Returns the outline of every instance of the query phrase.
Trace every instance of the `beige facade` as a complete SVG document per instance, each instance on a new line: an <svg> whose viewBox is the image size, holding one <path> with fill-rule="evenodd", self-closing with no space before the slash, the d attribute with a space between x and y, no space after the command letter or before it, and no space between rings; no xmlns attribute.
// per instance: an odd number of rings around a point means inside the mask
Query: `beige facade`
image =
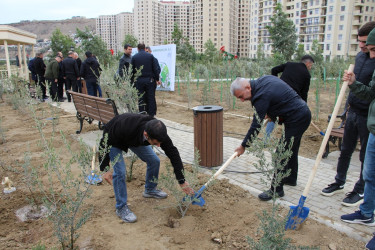
<svg viewBox="0 0 375 250"><path fill-rule="evenodd" d="M96 20L96 32L102 39L107 45L107 50L113 49L114 53L117 53L123 51L122 47L122 43L125 39L125 35L129 34L134 35L133 28L133 13L123 12L125 13L120 13L116 15L105 15L99 16Z"/></svg>
<svg viewBox="0 0 375 250"><path fill-rule="evenodd" d="M210 38L218 50L221 46L225 46L226 51L232 54L237 54L239 41L238 38L238 32L239 28L238 21L240 1L236 0L191 0L192 8L192 32L190 38L190 42L198 53L204 52L204 45Z"/></svg>
<svg viewBox="0 0 375 250"><path fill-rule="evenodd" d="M164 33L165 31L165 40L162 42L172 43L172 34L174 29L174 25L177 24L179 29L182 31L182 36L189 38L191 30L190 24L190 20L191 6L189 1L161 1L161 3L164 7L164 12L165 28Z"/></svg>
<svg viewBox="0 0 375 250"><path fill-rule="evenodd" d="M267 1L259 0L251 2L250 43L250 58L256 57L257 46L264 44L263 49L266 55L271 55L271 42L269 38L269 34L265 26L270 24L270 16L273 14L276 3L279 2L283 5L283 10L294 23L296 27L296 32L298 35L298 43L304 45L304 49L308 54L312 49L313 41L316 40L322 49L325 58L355 56L359 50L357 40L357 33L360 26L369 21L375 21L374 17L375 11L375 0L278 0Z"/></svg>

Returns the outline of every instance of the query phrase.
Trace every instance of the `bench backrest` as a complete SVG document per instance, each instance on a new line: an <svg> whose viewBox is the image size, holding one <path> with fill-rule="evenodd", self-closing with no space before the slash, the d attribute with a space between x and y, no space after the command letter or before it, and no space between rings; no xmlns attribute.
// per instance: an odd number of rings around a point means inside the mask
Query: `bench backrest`
<svg viewBox="0 0 375 250"><path fill-rule="evenodd" d="M105 125L107 123L118 114L117 108L113 100L106 98L102 98L88 95L79 93L78 92L68 91L71 95L76 109L79 114L83 117L89 117L93 119L101 122Z"/></svg>

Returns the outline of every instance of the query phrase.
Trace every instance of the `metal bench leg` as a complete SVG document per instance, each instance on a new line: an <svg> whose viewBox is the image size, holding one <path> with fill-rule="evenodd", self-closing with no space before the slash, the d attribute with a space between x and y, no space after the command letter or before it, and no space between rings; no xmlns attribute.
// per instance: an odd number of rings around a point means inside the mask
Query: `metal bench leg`
<svg viewBox="0 0 375 250"><path fill-rule="evenodd" d="M77 112L76 116L80 123L80 129L76 131L76 134L80 134L81 132L82 131L84 118L80 115L81 114Z"/></svg>

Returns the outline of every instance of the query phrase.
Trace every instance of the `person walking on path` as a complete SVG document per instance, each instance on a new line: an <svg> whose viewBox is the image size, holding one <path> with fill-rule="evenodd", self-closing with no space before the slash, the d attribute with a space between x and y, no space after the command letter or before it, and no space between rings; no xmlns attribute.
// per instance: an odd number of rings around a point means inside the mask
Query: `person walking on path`
<svg viewBox="0 0 375 250"><path fill-rule="evenodd" d="M100 76L100 72L99 70L100 66L97 60L93 57L91 52L87 51L85 54L87 58L82 64L81 66L80 75L85 79L88 95L97 96L97 83L98 79Z"/></svg>
<svg viewBox="0 0 375 250"><path fill-rule="evenodd" d="M76 60L79 74L81 73L80 72L82 62L78 55L78 53L74 52L73 57ZM82 86L80 74L78 78L77 81L77 85L79 94L80 93L82 93Z"/></svg>
<svg viewBox="0 0 375 250"><path fill-rule="evenodd" d="M340 216L343 222L362 224L369 226L375 226L374 216L375 204L375 71L373 72L372 79L368 86L356 80L355 73L345 71L343 78L344 81L347 81L351 92L360 98L371 102L369 106L368 112L367 127L370 131L365 154L363 173L363 178L365 183L364 188L364 194L363 201L360 205L358 210L353 213ZM366 45L370 54L370 58L375 58L375 28L369 34L367 38ZM366 247L369 249L375 249L375 235L367 244Z"/></svg>
<svg viewBox="0 0 375 250"><path fill-rule="evenodd" d="M100 143L100 147L104 148L110 145L109 153L99 160L101 163L100 168L102 172L108 166L110 161L113 165L113 176L112 178L110 171L103 175L105 180L113 180L113 184L116 201L116 213L124 222L134 222L138 219L129 208L127 204L126 169L125 162L122 155L123 151L127 152L130 148L141 160L147 163L145 190L142 197L161 199L167 198L167 193L157 189L157 182L160 165L160 160L152 149L151 145L161 147L170 160L173 167L176 178L182 189L186 194L191 195L195 193L186 181L183 172L183 164L177 149L168 135L166 127L164 123L147 115L130 113L126 113L115 117L104 126L103 137ZM107 137L107 143L104 142Z"/></svg>
<svg viewBox="0 0 375 250"><path fill-rule="evenodd" d="M292 156L288 161L283 171L284 172L291 170L291 179L297 180L298 166L298 153L302 136L309 126L311 119L311 113L305 101L302 100L295 91L289 87L286 83L277 77L268 75L250 81L243 78L238 78L232 82L230 90L231 94L242 101L250 101L261 121L267 116L274 121L278 118L279 122L285 125L285 136L286 148L288 148L293 137ZM261 125L254 114L253 121L241 145L235 150L239 156L243 154L246 147L250 146L251 140L257 135ZM276 197L284 197L283 185L294 185L294 183L288 183L288 179L283 179L276 189ZM271 189L262 193L258 196L261 200L266 201L271 200L273 195L274 190L271 186Z"/></svg>
<svg viewBox="0 0 375 250"><path fill-rule="evenodd" d="M132 57L131 62L133 69L133 78L137 71L142 67L141 74L142 75L138 76L135 82L135 86L138 91L139 103L139 112L146 111L149 116L155 116L157 111L157 107L155 97L155 93L156 85L160 85L162 83L159 79L160 72L160 68L157 62L152 54L145 51L145 44L138 44L138 53Z"/></svg>
<svg viewBox="0 0 375 250"><path fill-rule="evenodd" d="M74 52L70 51L68 53L68 57L63 60L62 63L62 69L63 77L65 81L65 88L69 103L71 100L71 96L67 91L71 89L75 92L78 92L79 89L77 85L77 81L79 78L79 73L78 66L76 60L72 57L74 57Z"/></svg>
<svg viewBox="0 0 375 250"><path fill-rule="evenodd" d="M337 168L337 172L335 177L335 181L322 190L321 194L325 196L330 196L344 191L344 186L346 182L346 178L352 155L356 147L358 139L359 137L361 146L359 158L361 162L361 170L359 178L351 192L347 193L341 204L347 206L357 206L362 202L364 189L363 170L363 165L369 133L367 126L367 118L370 101L366 100L362 100L350 91L347 102L349 106L346 116L343 138L340 155L338 159ZM358 41L361 51L356 55L354 73L357 81L362 83L367 86L369 85L373 73L375 69L375 58L371 58L366 43L367 38L372 29L375 28L375 22L368 22L361 27L358 32Z"/></svg>
<svg viewBox="0 0 375 250"><path fill-rule="evenodd" d="M45 75L44 76L47 81L48 81L50 90L50 95L52 100L54 101L58 101L58 88L57 84L58 84L59 73L60 69L59 64L62 60L63 59L59 56L56 56L55 59L48 63Z"/></svg>
<svg viewBox="0 0 375 250"><path fill-rule="evenodd" d="M37 85L40 87L42 96L38 98L40 98L43 101L49 97L46 94L46 88L44 75L45 75L46 66L43 60L43 53L37 53L36 57L34 60L34 65L35 71L37 75Z"/></svg>

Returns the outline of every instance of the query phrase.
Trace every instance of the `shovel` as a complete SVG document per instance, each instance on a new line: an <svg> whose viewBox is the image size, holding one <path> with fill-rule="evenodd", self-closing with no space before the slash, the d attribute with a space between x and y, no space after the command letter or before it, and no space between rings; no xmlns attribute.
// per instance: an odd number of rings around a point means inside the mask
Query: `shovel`
<svg viewBox="0 0 375 250"><path fill-rule="evenodd" d="M332 118L329 123L324 137L316 159L314 166L310 174L308 181L301 197L297 206L290 206L290 210L288 215L288 219L285 226L286 230L290 229L295 230L305 221L308 216L310 208L303 206L307 197L307 195L311 186L317 170L319 164L321 160L332 129L343 98L348 85L348 81L344 81L342 86L336 103L332 114ZM353 73L354 66L353 64L350 64L348 71Z"/></svg>
<svg viewBox="0 0 375 250"><path fill-rule="evenodd" d="M94 185L96 185L102 182L102 177L96 174L95 173L95 169L96 151L96 147L94 144L93 148L93 152L94 152L91 165L91 171L90 175L87 176L86 181L88 183Z"/></svg>
<svg viewBox="0 0 375 250"><path fill-rule="evenodd" d="M209 183L213 181L219 175L223 172L223 171L237 155L237 152L235 152L216 172L200 189L196 192L192 198L192 204L194 205L203 206L205 203L205 201L201 196L205 189L208 187Z"/></svg>
<svg viewBox="0 0 375 250"><path fill-rule="evenodd" d="M320 134L320 135L324 136L325 134L325 133L321 131L319 127L311 121L311 125L313 125L313 126Z"/></svg>

